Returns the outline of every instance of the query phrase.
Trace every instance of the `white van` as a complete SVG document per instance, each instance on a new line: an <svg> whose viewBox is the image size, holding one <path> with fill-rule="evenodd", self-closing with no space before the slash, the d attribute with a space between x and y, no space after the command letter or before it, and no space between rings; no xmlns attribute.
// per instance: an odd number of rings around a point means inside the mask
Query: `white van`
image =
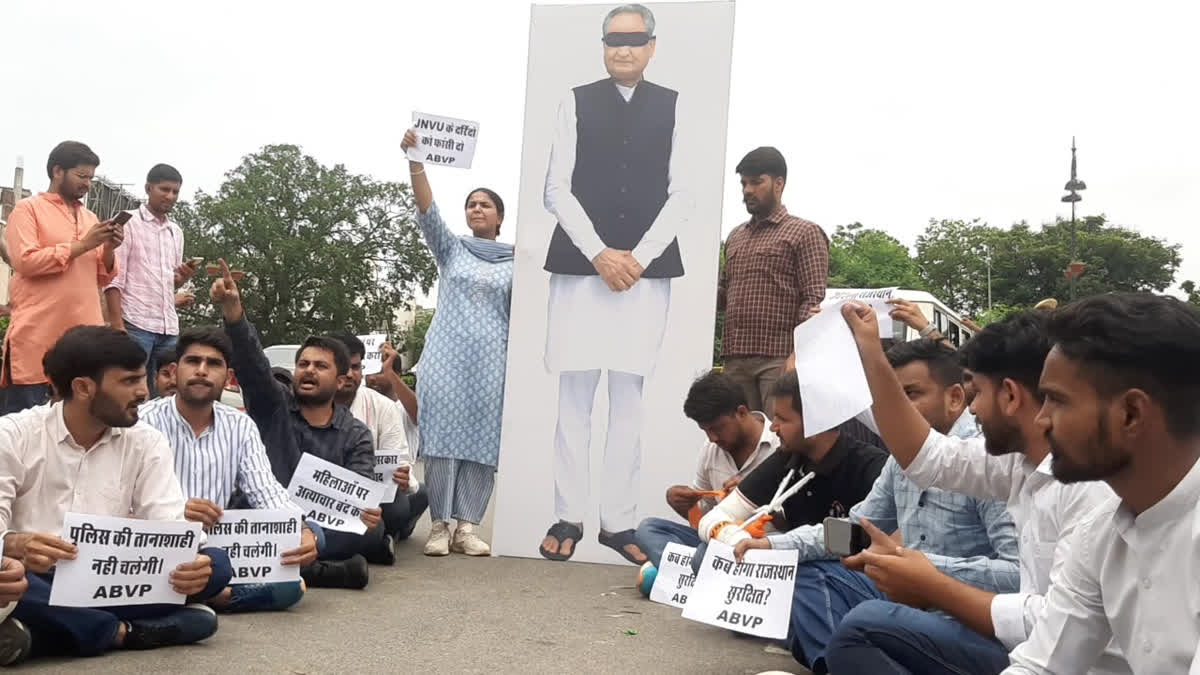
<svg viewBox="0 0 1200 675"><path fill-rule="evenodd" d="M913 303L919 308L930 323L956 347L960 347L976 333L976 328L942 303L930 293L922 291L898 289L892 292L891 297L903 299ZM894 321L893 335L897 342L919 339L918 331L910 328L901 321ZM861 293L867 293L868 289L841 289L829 288L826 292L826 299L850 296Z"/></svg>

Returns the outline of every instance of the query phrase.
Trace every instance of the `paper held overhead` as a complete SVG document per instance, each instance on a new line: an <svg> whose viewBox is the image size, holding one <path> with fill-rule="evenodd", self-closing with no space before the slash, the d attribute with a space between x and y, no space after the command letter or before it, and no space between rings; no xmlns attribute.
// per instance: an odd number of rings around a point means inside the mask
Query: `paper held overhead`
<svg viewBox="0 0 1200 675"><path fill-rule="evenodd" d="M795 328L794 333L794 346L796 357L796 370L801 397L804 428L807 437L826 431L870 408L873 402L859 352L852 333L841 312L845 299L831 305Z"/></svg>
<svg viewBox="0 0 1200 675"><path fill-rule="evenodd" d="M890 315L890 311L895 308L886 302L894 297L899 287L889 287L876 289L828 289L825 297L820 306L822 313L826 312L834 305L849 299L853 299L870 306L876 310L881 339L889 339L894 337L894 323Z"/></svg>
<svg viewBox="0 0 1200 675"><path fill-rule="evenodd" d="M479 123L470 121L413 112L412 116L413 122L412 127L417 137L417 144L409 149L407 153L409 160L429 164L469 169L472 162L479 129Z"/></svg>

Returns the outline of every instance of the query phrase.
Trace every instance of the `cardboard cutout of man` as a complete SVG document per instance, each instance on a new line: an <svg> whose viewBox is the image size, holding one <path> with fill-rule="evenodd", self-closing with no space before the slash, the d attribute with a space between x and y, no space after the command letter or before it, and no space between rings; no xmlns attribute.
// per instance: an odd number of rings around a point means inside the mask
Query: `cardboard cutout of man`
<svg viewBox="0 0 1200 675"><path fill-rule="evenodd" d="M550 276L545 366L559 376L559 401L555 448L555 522L540 545L541 555L552 560L568 560L575 552L589 507L589 457L593 403L602 373L607 373L609 420L604 454L599 541L637 565L646 560L634 541L640 472L644 379L654 372L667 323L672 281L685 273L676 236L693 206L680 178L685 168L675 151L678 137L678 92L642 79L656 48L654 15L645 6L630 4L610 10L603 23L603 56L608 78L574 88L560 104L545 189L545 206L558 220L544 264Z"/></svg>

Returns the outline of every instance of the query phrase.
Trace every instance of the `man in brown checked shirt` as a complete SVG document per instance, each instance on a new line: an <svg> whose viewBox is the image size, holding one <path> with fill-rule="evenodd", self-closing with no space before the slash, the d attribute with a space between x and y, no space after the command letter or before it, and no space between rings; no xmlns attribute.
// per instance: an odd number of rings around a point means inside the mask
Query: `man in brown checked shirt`
<svg viewBox="0 0 1200 675"><path fill-rule="evenodd" d="M734 170L741 176L743 200L752 218L734 229L726 239L725 262L718 285L718 310L725 313L722 346L724 370L744 388L752 410L771 411L770 393L786 359L793 351L793 329L817 310L825 295L829 260L827 236L817 224L789 214L781 201L787 175L786 160L774 147L759 147L746 155Z"/></svg>

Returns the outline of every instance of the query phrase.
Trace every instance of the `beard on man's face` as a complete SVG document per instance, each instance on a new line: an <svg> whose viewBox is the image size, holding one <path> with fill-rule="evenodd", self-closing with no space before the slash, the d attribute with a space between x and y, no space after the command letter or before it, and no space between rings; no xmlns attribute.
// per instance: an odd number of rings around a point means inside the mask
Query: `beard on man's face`
<svg viewBox="0 0 1200 675"><path fill-rule="evenodd" d="M1065 450L1064 446L1049 431L1046 436L1051 452L1051 469L1055 478L1062 483L1071 483L1104 480L1113 476L1128 466L1132 460L1130 456L1116 447L1109 434L1105 433L1101 423L1094 434L1078 447L1087 448L1088 456L1084 461L1076 461Z"/></svg>
<svg viewBox="0 0 1200 675"><path fill-rule="evenodd" d="M223 388L210 381L199 378L193 378L181 386L177 385L177 395L186 403L193 405L202 405L219 400L221 396Z"/></svg>
<svg viewBox="0 0 1200 675"><path fill-rule="evenodd" d="M145 397L138 397L124 406L112 396L100 390L90 403L89 412L94 418L109 427L122 428L133 427L139 420L138 406L145 402Z"/></svg>
<svg viewBox="0 0 1200 675"><path fill-rule="evenodd" d="M335 382L332 386L322 387L320 382L314 375L301 375L294 380L293 389L296 399L303 405L318 406L330 403L338 393L339 385Z"/></svg>
<svg viewBox="0 0 1200 675"><path fill-rule="evenodd" d="M977 423L985 438L985 448L990 455L998 456L1024 451L1019 429L1014 425L1006 423L1002 420L986 421L979 416Z"/></svg>

